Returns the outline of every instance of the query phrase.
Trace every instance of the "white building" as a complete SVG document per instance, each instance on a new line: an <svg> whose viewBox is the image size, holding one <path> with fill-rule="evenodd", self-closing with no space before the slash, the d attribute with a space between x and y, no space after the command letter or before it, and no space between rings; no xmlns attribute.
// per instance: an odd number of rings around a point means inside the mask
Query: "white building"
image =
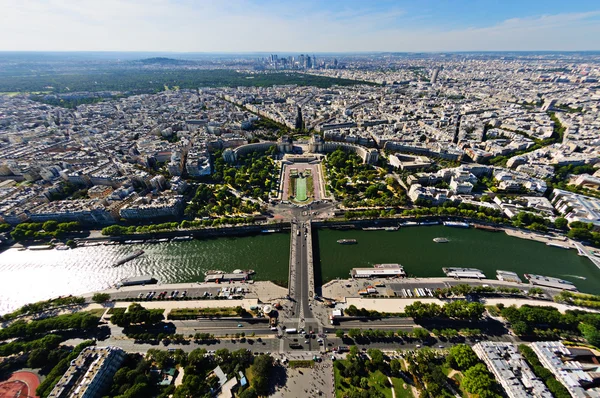
<svg viewBox="0 0 600 398"><path fill-rule="evenodd" d="M578 221L595 224L594 225L596 229L600 228L600 199L587 196L559 189L554 189L552 196L552 204L569 222Z"/></svg>
<svg viewBox="0 0 600 398"><path fill-rule="evenodd" d="M535 375L519 352L514 344L502 342L481 342L474 345L473 349L476 354L486 365L503 388L509 398L552 398L553 396L542 381Z"/></svg>

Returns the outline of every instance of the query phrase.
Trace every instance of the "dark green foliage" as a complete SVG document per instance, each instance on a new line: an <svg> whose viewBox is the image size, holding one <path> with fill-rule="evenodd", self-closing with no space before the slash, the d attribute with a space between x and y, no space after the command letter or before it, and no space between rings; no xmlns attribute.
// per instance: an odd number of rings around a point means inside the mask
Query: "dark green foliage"
<svg viewBox="0 0 600 398"><path fill-rule="evenodd" d="M28 322L21 320L13 322L10 326L0 330L0 340L6 340L12 338L27 338L53 331L57 331L73 329L82 330L89 330L96 327L99 321L99 317L86 312L79 312L81 313L68 314L51 317L39 320L35 320Z"/></svg>
<svg viewBox="0 0 600 398"><path fill-rule="evenodd" d="M257 395L263 395L265 396L269 394L269 377L273 368L273 358L269 355L263 355L258 356L254 358L254 362L250 368L250 372L253 374L251 385Z"/></svg>
<svg viewBox="0 0 600 398"><path fill-rule="evenodd" d="M492 374L489 372L484 364L479 363L465 371L464 377L461 384L466 391L472 394L476 394L481 398L501 397L496 391L498 390L498 386Z"/></svg>
<svg viewBox="0 0 600 398"><path fill-rule="evenodd" d="M519 212L513 221L513 226L520 228L525 228L542 231L547 231L547 226L545 225L549 222L543 217L529 212Z"/></svg>
<svg viewBox="0 0 600 398"><path fill-rule="evenodd" d="M491 223L500 224L507 221L501 211L493 209L466 203L457 204L450 201L446 202L441 206L433 206L429 203L417 201L416 205L424 207L403 210L401 215L405 217L432 216L454 216L478 219L486 221Z"/></svg>
<svg viewBox="0 0 600 398"><path fill-rule="evenodd" d="M518 335L537 335L541 337L556 337L557 334L576 335L582 334L585 339L591 338L590 344L596 345L600 344L598 331L600 328L600 314L581 311L573 311L569 310L563 315L555 307L547 307L529 306L525 305L519 308L513 306L504 308L500 314L511 323L513 331Z"/></svg>
<svg viewBox="0 0 600 398"><path fill-rule="evenodd" d="M600 348L600 330L593 326L585 323L578 324L578 328L583 336L588 342L588 343Z"/></svg>
<svg viewBox="0 0 600 398"><path fill-rule="evenodd" d="M421 396L442 397L454 397L447 387L448 381L442 370L443 358L430 349L425 348L407 356L406 355L407 369L412 376L416 388L422 392Z"/></svg>
<svg viewBox="0 0 600 398"><path fill-rule="evenodd" d="M43 224L39 223L22 223L17 225L11 233L11 237L16 241L36 239L46 239L63 236L71 232L81 230L81 225L77 222L70 222L58 223L54 221L48 221ZM51 229L45 231L44 226L45 226Z"/></svg>
<svg viewBox="0 0 600 398"><path fill-rule="evenodd" d="M111 321L112 323L122 327L127 327L131 325L146 325L144 326L154 325L164 320L163 314L164 310L160 309L156 310L149 310L137 303L132 303L128 308L127 312L114 312L111 316Z"/></svg>
<svg viewBox="0 0 600 398"><path fill-rule="evenodd" d="M149 93L163 91L165 85L170 87L177 86L181 88L195 89L199 87L244 86L256 86L263 87L275 85L297 84L303 86L329 87L333 85L373 84L358 81L294 73L261 73L251 74L222 69L214 70L197 70L174 69L155 70L137 69L126 70L108 70L77 74L61 74L55 73L31 74L19 76L0 76L0 92L38 92L47 90L48 85L53 87L53 92L57 93L87 91L129 91L137 93Z"/></svg>
<svg viewBox="0 0 600 398"><path fill-rule="evenodd" d="M0 357L4 357L21 352L27 352L39 350L46 353L55 348L64 340L62 337L54 334L50 334L38 339L27 341L12 341L12 342L0 345Z"/></svg>
<svg viewBox="0 0 600 398"><path fill-rule="evenodd" d="M338 149L327 156L324 164L327 175L328 189L334 192L338 198L342 199L344 207L381 206L401 206L407 204L407 197L395 179L387 182L384 178L385 173L380 173L373 166L363 163L362 159L355 154ZM387 185L391 185L394 191L389 189Z"/></svg>
<svg viewBox="0 0 600 398"><path fill-rule="evenodd" d="M38 302L25 305L19 309L11 313L7 314L0 318L4 320L9 320L14 319L20 316L41 312L48 309L69 305L77 304L81 304L85 303L85 299L83 297L70 296L66 297L62 297Z"/></svg>
<svg viewBox="0 0 600 398"><path fill-rule="evenodd" d="M477 356L470 346L463 344L459 344L451 347L449 354L446 358L448 365L455 369L463 371L468 369L477 364L479 360Z"/></svg>
<svg viewBox="0 0 600 398"><path fill-rule="evenodd" d="M568 237L572 239L589 242L592 245L596 247L600 247L600 232L593 231L594 225L591 223L587 223L576 221L569 224L570 229L568 233Z"/></svg>
<svg viewBox="0 0 600 398"><path fill-rule="evenodd" d="M110 300L111 297L110 294L106 293L95 293L92 298L92 302L93 301L96 303L104 303Z"/></svg>
<svg viewBox="0 0 600 398"><path fill-rule="evenodd" d="M152 363L148 360L145 360L140 354L128 354L120 369L113 376L111 385L107 387L106 397L133 398L155 397L160 395L166 389L157 385L158 380L158 375L150 372ZM172 393L173 388L169 389Z"/></svg>
<svg viewBox="0 0 600 398"><path fill-rule="evenodd" d="M479 319L485 311L485 308L483 304L476 302L468 302L464 300L454 300L442 307L435 303L424 303L417 301L412 304L405 307L405 314L414 318L446 317L460 319Z"/></svg>

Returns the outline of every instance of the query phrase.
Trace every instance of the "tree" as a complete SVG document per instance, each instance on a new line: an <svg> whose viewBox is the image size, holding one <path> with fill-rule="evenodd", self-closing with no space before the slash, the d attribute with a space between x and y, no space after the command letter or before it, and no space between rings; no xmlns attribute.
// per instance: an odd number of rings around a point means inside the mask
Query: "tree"
<svg viewBox="0 0 600 398"><path fill-rule="evenodd" d="M52 232L56 230L58 226L59 223L58 222L53 220L49 220L49 221L44 222L42 226L42 229L47 232Z"/></svg>
<svg viewBox="0 0 600 398"><path fill-rule="evenodd" d="M555 227L559 229L566 229L568 225L568 221L566 218L562 217L557 217L554 222Z"/></svg>
<svg viewBox="0 0 600 398"><path fill-rule="evenodd" d="M110 300L111 298L110 294L106 293L95 293L92 298L92 302L93 301L96 303L104 303Z"/></svg>
<svg viewBox="0 0 600 398"><path fill-rule="evenodd" d="M428 338L430 335L430 334L426 329L422 328L414 328L412 333L414 337L420 340L424 340Z"/></svg>
<svg viewBox="0 0 600 398"><path fill-rule="evenodd" d="M463 371L479 363L479 359L471 347L465 344L459 344L452 347L447 358L447 362L452 368L457 369Z"/></svg>
<svg viewBox="0 0 600 398"><path fill-rule="evenodd" d="M595 327L591 325L585 323L581 323L578 327L583 336L588 342L588 343L597 347L600 347L600 331Z"/></svg>
<svg viewBox="0 0 600 398"><path fill-rule="evenodd" d="M257 395L263 395L265 396L269 394L269 376L271 373L273 366L273 360L271 356L262 354L254 358L254 362L250 368L250 370L253 376L251 380L252 385Z"/></svg>
<svg viewBox="0 0 600 398"><path fill-rule="evenodd" d="M476 394L482 397L488 397L495 396L495 394L489 395L495 386L494 381L484 364L479 363L465 371L465 373L462 384L466 391L472 394Z"/></svg>
<svg viewBox="0 0 600 398"><path fill-rule="evenodd" d="M240 398L256 398L258 397L255 391L252 387L249 387L241 392L238 396Z"/></svg>
<svg viewBox="0 0 600 398"><path fill-rule="evenodd" d="M529 327L526 322L522 321L517 321L512 323L512 329L515 334L520 336L527 335L528 335L530 331Z"/></svg>
<svg viewBox="0 0 600 398"><path fill-rule="evenodd" d="M379 367L380 365L384 363L384 357L382 351L378 349L369 349L367 352L373 364Z"/></svg>
<svg viewBox="0 0 600 398"><path fill-rule="evenodd" d="M340 329L337 329L335 333L336 337L339 338L343 338L344 336L344 331Z"/></svg>

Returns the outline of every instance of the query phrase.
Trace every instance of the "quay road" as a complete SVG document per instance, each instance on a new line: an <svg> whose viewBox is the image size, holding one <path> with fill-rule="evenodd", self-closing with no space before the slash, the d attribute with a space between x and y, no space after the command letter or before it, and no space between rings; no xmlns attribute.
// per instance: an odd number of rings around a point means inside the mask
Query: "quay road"
<svg viewBox="0 0 600 398"><path fill-rule="evenodd" d="M172 323L176 328L176 333L182 334L186 336L190 334L201 333L208 333L217 336L233 335L243 332L247 337L253 334L262 336L267 335L273 336L275 332L270 330L269 324L267 318L240 319L230 319L223 318L219 319L207 319L187 320L183 321L177 320L165 321Z"/></svg>

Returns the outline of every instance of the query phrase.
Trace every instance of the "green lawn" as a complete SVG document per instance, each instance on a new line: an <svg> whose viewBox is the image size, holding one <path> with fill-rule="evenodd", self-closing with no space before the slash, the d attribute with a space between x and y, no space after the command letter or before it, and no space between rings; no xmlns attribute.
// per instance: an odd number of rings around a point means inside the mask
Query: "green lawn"
<svg viewBox="0 0 600 398"><path fill-rule="evenodd" d="M307 189L306 178L296 178L296 195L295 199L300 202L306 201L308 198L307 193Z"/></svg>
<svg viewBox="0 0 600 398"><path fill-rule="evenodd" d="M387 386L388 381L386 375L379 371L368 374L369 385L369 389L377 390L383 393L386 398L392 398L392 393L391 388ZM350 380L342 377L338 369L334 367L335 390L336 398L341 398L351 391L361 391L360 387L356 387L352 385ZM408 395L405 397L412 397L412 395ZM402 395L397 395L397 397L402 397ZM341 361L345 364L346 364L346 361Z"/></svg>
<svg viewBox="0 0 600 398"><path fill-rule="evenodd" d="M410 385L404 382L403 378L392 377L392 380L396 396L396 398L414 398ZM406 386L406 388L403 387Z"/></svg>

